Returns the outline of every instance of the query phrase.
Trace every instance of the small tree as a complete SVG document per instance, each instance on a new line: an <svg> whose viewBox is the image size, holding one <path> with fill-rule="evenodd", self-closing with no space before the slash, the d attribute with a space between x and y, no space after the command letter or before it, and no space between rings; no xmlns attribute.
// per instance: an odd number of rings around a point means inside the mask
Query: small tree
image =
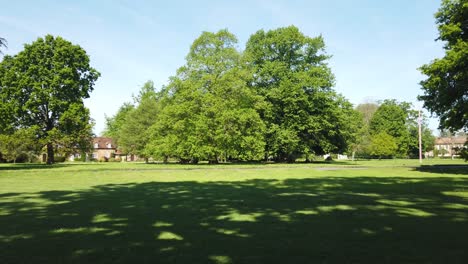
<svg viewBox="0 0 468 264"><path fill-rule="evenodd" d="M132 107L128 105L124 105L122 109L121 116L117 116L125 121L120 124L118 122L113 124L118 126L117 128L117 138L119 146L125 153L135 154L148 160L148 156L146 155L145 148L148 143L150 136L148 129L156 122L160 111L159 98L159 94L155 90L154 83L151 81L147 81L142 87L138 96L134 98L136 106ZM119 118L114 120L119 121Z"/></svg>
<svg viewBox="0 0 468 264"><path fill-rule="evenodd" d="M391 136L385 132L380 132L380 133L373 135L371 139L370 152L371 155L376 156L380 159L384 157L392 157L396 155L397 154L398 146L394 137Z"/></svg>
<svg viewBox="0 0 468 264"><path fill-rule="evenodd" d="M37 153L38 148L38 144L35 140L35 128L30 128L26 129L20 129L11 134L0 134L0 151L2 154L2 158L8 161L13 161L15 164L17 159L21 154L28 154L29 157L31 153Z"/></svg>

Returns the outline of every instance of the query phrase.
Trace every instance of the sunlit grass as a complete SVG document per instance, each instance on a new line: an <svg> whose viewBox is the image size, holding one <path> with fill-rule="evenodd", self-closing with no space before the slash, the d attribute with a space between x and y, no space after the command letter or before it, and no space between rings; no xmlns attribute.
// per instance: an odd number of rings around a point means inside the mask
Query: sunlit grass
<svg viewBox="0 0 468 264"><path fill-rule="evenodd" d="M20 164L0 164L0 257L4 263L277 263L467 263L468 259L466 248L468 229L468 168L462 160L437 160L420 168L417 160L392 160L298 164L190 165L128 163L58 164L52 166Z"/></svg>

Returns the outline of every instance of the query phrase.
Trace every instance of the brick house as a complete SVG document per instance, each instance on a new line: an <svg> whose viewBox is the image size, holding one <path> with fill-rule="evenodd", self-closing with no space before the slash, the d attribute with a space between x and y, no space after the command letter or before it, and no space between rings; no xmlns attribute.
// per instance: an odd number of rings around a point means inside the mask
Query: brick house
<svg viewBox="0 0 468 264"><path fill-rule="evenodd" d="M93 151L91 155L92 159L97 160L108 160L111 158L115 157L115 154L117 150L117 148L112 139L113 138L105 137L96 137L94 138L93 139Z"/></svg>
<svg viewBox="0 0 468 264"><path fill-rule="evenodd" d="M461 136L456 136L458 137L439 137L435 139L434 150L437 152L439 157L449 157L456 156L458 155L457 150L463 148L466 141L467 141L467 137L465 136L459 137Z"/></svg>
<svg viewBox="0 0 468 264"><path fill-rule="evenodd" d="M119 149L112 138L108 137L96 137L92 139L92 144L93 150L89 155L87 160L102 161L109 161L109 159L113 158L117 161L136 161L139 159L136 155L124 153ZM81 153L75 153L70 156L68 160L72 161L81 159Z"/></svg>

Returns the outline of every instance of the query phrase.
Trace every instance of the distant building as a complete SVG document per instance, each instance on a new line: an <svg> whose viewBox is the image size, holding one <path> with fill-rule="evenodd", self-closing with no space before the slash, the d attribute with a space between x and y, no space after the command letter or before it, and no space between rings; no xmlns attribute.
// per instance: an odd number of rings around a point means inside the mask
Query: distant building
<svg viewBox="0 0 468 264"><path fill-rule="evenodd" d="M115 142L112 138L108 137L96 137L92 139L92 144L93 150L88 154L87 160L98 161L108 161L112 158L116 161L135 161L139 160L139 157L133 154L124 153L120 150ZM81 159L81 153L75 153L70 156L68 160L73 161Z"/></svg>
<svg viewBox="0 0 468 264"><path fill-rule="evenodd" d="M458 155L457 151L462 148L463 148L466 141L467 141L467 137L466 136L462 137L459 136L455 137L439 137L435 139L434 150L435 154L436 152L438 157L449 157L456 156Z"/></svg>
<svg viewBox="0 0 468 264"><path fill-rule="evenodd" d="M113 138L105 137L97 137L93 138L93 151L91 155L92 159L100 161L107 161L111 158L114 158L117 150L117 148L112 139Z"/></svg>

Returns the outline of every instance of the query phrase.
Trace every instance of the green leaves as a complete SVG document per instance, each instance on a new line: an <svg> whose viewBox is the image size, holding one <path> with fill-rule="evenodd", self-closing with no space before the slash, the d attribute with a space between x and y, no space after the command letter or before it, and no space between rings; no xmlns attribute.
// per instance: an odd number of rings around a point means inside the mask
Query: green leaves
<svg viewBox="0 0 468 264"><path fill-rule="evenodd" d="M52 143L58 138L68 137L71 144L79 143L73 139L81 140L81 136L77 138L75 133L82 132L89 136L91 124L88 110L83 107L83 99L88 98L96 81L100 74L89 65L89 57L81 47L59 37L48 35L43 38L39 38L31 44L26 44L25 49L13 57L7 57L1 63L0 71L2 71L0 78L1 89L0 96L2 103L1 111L10 113L8 118L3 118L10 130L22 127L38 126L36 138L48 145L48 162L53 163L53 154Z"/></svg>
<svg viewBox="0 0 468 264"><path fill-rule="evenodd" d="M222 30L215 33L203 32L201 36L194 41L189 52L186 65L179 69L177 76L173 77L169 85L165 87L167 104L163 108L158 120L152 127L151 141L146 150L154 156L166 158L173 157L183 161L209 160L215 163L219 160L236 159L246 160L259 159L263 156L263 134L264 126L256 110L261 103L261 98L246 86L250 73L240 66L241 55L235 48L238 39L226 30Z"/></svg>
<svg viewBox="0 0 468 264"><path fill-rule="evenodd" d="M433 60L431 63L421 66L420 71L429 77L421 82L420 81L424 94L418 98L424 102L424 107L433 113L437 114L440 118L440 128L446 128L454 131L462 129L468 129L468 85L468 45L468 2L465 0L444 0L441 7L435 16L439 31L439 39L446 42L444 47L446 51L444 58Z"/></svg>
<svg viewBox="0 0 468 264"><path fill-rule="evenodd" d="M278 161L293 161L296 157L310 153L321 154L328 152L341 152L346 151L351 142L354 127L346 117L349 113L354 117L354 111L347 101L333 91L334 77L325 61L329 58L324 49L325 45L322 37L311 38L303 35L295 26L266 31L261 30L252 35L247 43L244 60L253 77L250 86L266 100L268 106L260 110L260 114L266 125L267 155Z"/></svg>
<svg viewBox="0 0 468 264"><path fill-rule="evenodd" d="M395 138L392 136L384 132L380 132L380 133L373 135L371 139L370 152L370 154L374 156L378 156L379 158L388 157L392 157L396 155L398 148L397 142Z"/></svg>

